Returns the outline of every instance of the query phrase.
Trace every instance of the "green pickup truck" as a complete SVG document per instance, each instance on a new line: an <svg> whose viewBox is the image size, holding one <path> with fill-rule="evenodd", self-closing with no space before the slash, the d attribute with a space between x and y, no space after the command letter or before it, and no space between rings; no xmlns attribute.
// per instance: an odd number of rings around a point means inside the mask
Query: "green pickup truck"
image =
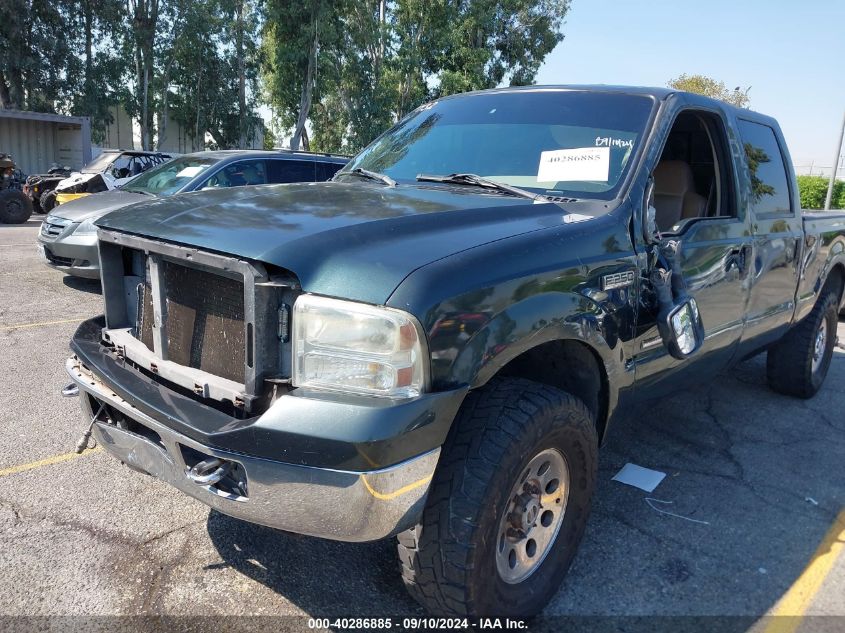
<svg viewBox="0 0 845 633"><path fill-rule="evenodd" d="M596 483L598 450L625 405L697 383L754 354L767 353L768 384L777 392L808 399L820 389L831 362L845 277L845 214L802 213L790 158L777 122L769 117L694 95L664 89L574 86L509 88L448 97L420 107L361 152L331 181L191 193L136 204L97 220L105 313L80 325L66 369L79 390L83 412L100 446L130 467L161 479L222 513L283 530L350 542L397 536L402 579L413 596L433 613L468 617L495 615L529 617L542 611L568 570L584 532Z"/></svg>

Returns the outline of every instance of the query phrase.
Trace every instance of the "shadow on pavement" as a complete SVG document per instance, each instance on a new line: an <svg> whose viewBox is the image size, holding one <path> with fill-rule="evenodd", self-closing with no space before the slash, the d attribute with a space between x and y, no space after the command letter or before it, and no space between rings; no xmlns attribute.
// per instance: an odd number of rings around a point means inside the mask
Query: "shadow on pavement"
<svg viewBox="0 0 845 633"><path fill-rule="evenodd" d="M40 226L45 216L46 215L41 215L33 214L27 221L23 223L11 224L7 224L0 222L0 230L7 228L37 227Z"/></svg>
<svg viewBox="0 0 845 633"><path fill-rule="evenodd" d="M241 521L211 510L207 524L208 532L213 544L225 562L210 566L227 565L280 594L310 614L344 617L358 616L423 614L421 610L405 591L401 579L393 539L369 543L344 543L287 533Z"/></svg>
<svg viewBox="0 0 845 633"><path fill-rule="evenodd" d="M99 279L90 279L65 275L62 280L65 286L75 290L96 294L101 294L102 291Z"/></svg>

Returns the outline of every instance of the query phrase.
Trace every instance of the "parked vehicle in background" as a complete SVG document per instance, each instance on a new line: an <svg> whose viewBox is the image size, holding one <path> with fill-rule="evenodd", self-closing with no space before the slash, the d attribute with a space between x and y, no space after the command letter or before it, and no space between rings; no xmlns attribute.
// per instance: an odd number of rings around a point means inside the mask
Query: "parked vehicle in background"
<svg viewBox="0 0 845 633"><path fill-rule="evenodd" d="M0 153L0 223L9 224L16 224L26 222L32 214L32 204L22 189L24 180L23 174L17 167L12 157L8 154Z"/></svg>
<svg viewBox="0 0 845 633"><path fill-rule="evenodd" d="M598 447L630 404L703 382L741 360L765 351L768 383L775 392L808 399L819 391L831 365L845 272L845 213L801 213L793 168L776 120L711 99L667 89L578 86L509 88L446 97L420 107L361 152L330 183L199 193L135 205L98 220L105 314L79 326L66 367L81 396L82 411L100 446L131 468L156 476L221 512L283 530L345 541L366 541L397 535L403 581L412 595L431 612L468 619L483 616L530 617L540 612L557 590L579 547L597 485Z"/></svg>
<svg viewBox="0 0 845 633"><path fill-rule="evenodd" d="M63 204L52 211L43 222L38 238L39 248L46 264L65 273L82 277L97 278L99 274L95 220L112 211L152 197L164 198L177 194L204 189L214 189L279 183L326 181L348 162L348 157L333 155L286 151L226 150L201 152L181 156L147 171L121 187Z"/></svg>
<svg viewBox="0 0 845 633"><path fill-rule="evenodd" d="M70 176L72 172L70 168L66 166L53 165L46 174L34 174L27 177L23 189L24 193L30 198L33 206L33 212L38 213L46 213L50 209L43 209L41 205L41 199L55 189L59 182Z"/></svg>
<svg viewBox="0 0 845 633"><path fill-rule="evenodd" d="M158 152L105 150L98 156L78 172L73 172L67 177L59 181L52 192L48 192L42 199L41 208L48 213L53 207L87 195L115 189L142 173L171 159L171 155Z"/></svg>

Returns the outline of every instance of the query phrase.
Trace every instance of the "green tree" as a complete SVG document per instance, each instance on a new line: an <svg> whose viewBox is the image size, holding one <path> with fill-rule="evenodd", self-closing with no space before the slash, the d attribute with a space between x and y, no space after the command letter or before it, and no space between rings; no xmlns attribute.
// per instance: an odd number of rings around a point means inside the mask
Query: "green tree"
<svg viewBox="0 0 845 633"><path fill-rule="evenodd" d="M307 150L309 144L306 126L312 105L319 96L326 74L333 71L333 65L330 60L340 50L339 41L341 2L337 0L305 0L301 2L292 2L288 0L268 0L265 11L266 20L263 32L262 47L263 76L267 100L274 106L283 128L293 128L292 148L298 149L301 142Z"/></svg>
<svg viewBox="0 0 845 633"><path fill-rule="evenodd" d="M93 141L99 143L104 139L106 126L114 120L109 109L127 100L129 92L124 88L127 69L121 54L121 44L126 35L123 20L123 1L118 0L73 0L65 5L69 23L68 36L71 49L82 51L82 56L70 55L65 71L68 81L68 101L70 114L90 117Z"/></svg>
<svg viewBox="0 0 845 633"><path fill-rule="evenodd" d="M159 54L159 92L161 96L159 138L164 137L167 118L171 117L181 125L192 139L194 151L204 149L206 133L210 134L213 146L220 148L244 147L260 122L255 114L257 91L257 25L258 21L256 4L247 0L210 0L200 3L189 0L180 0L169 7L166 20L168 36L163 37Z"/></svg>
<svg viewBox="0 0 845 633"><path fill-rule="evenodd" d="M807 209L823 209L829 183L829 177L819 176L802 175L797 177L801 207ZM845 181L837 180L834 184L831 203L832 208L840 209L845 208Z"/></svg>
<svg viewBox="0 0 845 633"><path fill-rule="evenodd" d="M242 148L260 122L255 114L257 93L258 39L261 0L62 0L5 0L0 3L0 107L58 112L92 117L92 139L100 142L111 119L110 108L121 105L140 123L142 147L151 150L158 134L159 145L166 136L168 120L174 118L193 133L195 148L203 148L206 134L211 134L214 146Z"/></svg>
<svg viewBox="0 0 845 633"><path fill-rule="evenodd" d="M66 35L71 26L66 12L60 11L60 5L46 0L3 0L0 4L0 107L44 111L56 111L56 102L61 100L68 87L68 79L65 72L67 60L73 53Z"/></svg>
<svg viewBox="0 0 845 633"><path fill-rule="evenodd" d="M569 7L569 0L481 0L450 2L446 0L312 0L300 4L269 0L263 43L265 65L263 71L267 94L284 128L293 129L293 146L306 139L309 121L316 149L355 152L427 99L464 90L531 83L545 56L562 40L562 21Z"/></svg>
<svg viewBox="0 0 845 633"><path fill-rule="evenodd" d="M135 68L135 78L134 110L139 122L142 148L146 150L153 149L154 121L153 87L155 68L155 47L159 16L160 0L127 0L127 6Z"/></svg>
<svg viewBox="0 0 845 633"><path fill-rule="evenodd" d="M569 0L477 0L450 4L448 18L449 30L446 45L439 58L441 88L439 92L443 94L495 87L504 82L514 85L526 85L532 83L543 60L563 38L561 30L564 18L569 9Z"/></svg>
<svg viewBox="0 0 845 633"><path fill-rule="evenodd" d="M750 87L743 90L738 86L732 90L727 89L724 83L703 75L695 74L691 75L683 74L667 83L669 87L677 90L695 93L723 101L738 107L746 107L750 100L748 94Z"/></svg>

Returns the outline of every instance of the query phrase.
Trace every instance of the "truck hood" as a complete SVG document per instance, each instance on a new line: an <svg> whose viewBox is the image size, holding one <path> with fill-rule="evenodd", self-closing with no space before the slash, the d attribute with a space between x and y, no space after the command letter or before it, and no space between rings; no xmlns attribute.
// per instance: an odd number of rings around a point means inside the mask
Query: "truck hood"
<svg viewBox="0 0 845 633"><path fill-rule="evenodd" d="M67 219L75 222L79 222L89 219L95 219L115 210L137 202L151 199L147 195L119 190L112 190L82 197L63 204L54 209L51 215Z"/></svg>
<svg viewBox="0 0 845 633"><path fill-rule="evenodd" d="M96 223L101 227L251 259L282 267L296 274L305 291L377 304L383 303L407 275L430 262L485 243L578 220L588 219L605 203L537 204L530 200L481 191L467 187L408 185L390 187L368 182L331 182L260 186L191 193L151 200L109 214Z"/></svg>

